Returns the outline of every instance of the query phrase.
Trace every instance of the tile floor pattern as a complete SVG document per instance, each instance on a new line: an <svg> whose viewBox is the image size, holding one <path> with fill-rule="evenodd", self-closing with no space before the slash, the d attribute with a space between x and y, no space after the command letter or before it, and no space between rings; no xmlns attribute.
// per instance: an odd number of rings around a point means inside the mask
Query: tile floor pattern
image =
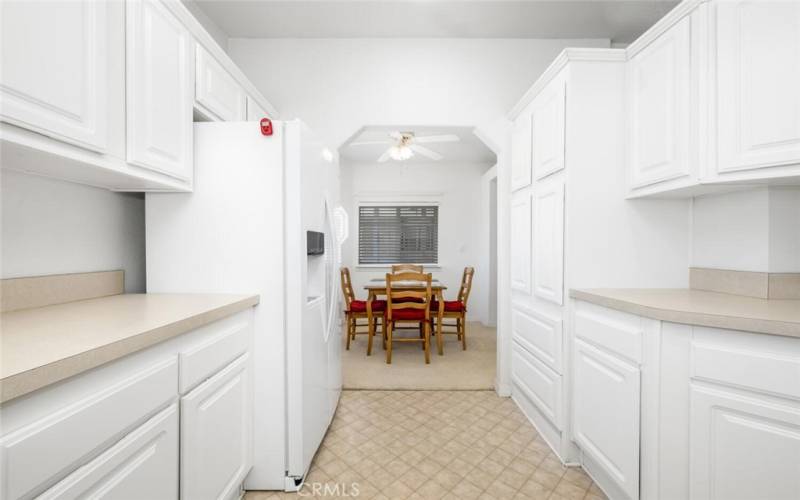
<svg viewBox="0 0 800 500"><path fill-rule="evenodd" d="M580 468L564 468L514 403L509 398L500 398L492 391L344 391L335 418L311 467L303 495L271 492L248 492L246 500L264 500L314 497L313 484L319 484L316 497L335 497L338 485L340 496L354 496L353 483L358 485L359 499L444 499L451 500L497 499L600 500L607 498Z"/></svg>

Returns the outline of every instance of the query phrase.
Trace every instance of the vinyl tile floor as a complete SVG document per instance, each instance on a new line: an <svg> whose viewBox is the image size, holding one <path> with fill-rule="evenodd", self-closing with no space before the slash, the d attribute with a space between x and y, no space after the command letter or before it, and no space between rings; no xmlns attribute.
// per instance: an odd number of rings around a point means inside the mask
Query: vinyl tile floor
<svg viewBox="0 0 800 500"><path fill-rule="evenodd" d="M493 391L343 391L336 415L312 464L301 493L263 492L250 491L245 495L246 500L266 500L294 498L425 499L469 500L482 499L581 500L601 500L606 498L601 491L580 468L563 466L511 399L498 397Z"/></svg>

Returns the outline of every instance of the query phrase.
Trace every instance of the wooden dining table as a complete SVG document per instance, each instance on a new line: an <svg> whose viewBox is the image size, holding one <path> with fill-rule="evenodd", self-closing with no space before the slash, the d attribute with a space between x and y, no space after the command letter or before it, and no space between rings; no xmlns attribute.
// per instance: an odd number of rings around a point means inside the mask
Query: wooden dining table
<svg viewBox="0 0 800 500"><path fill-rule="evenodd" d="M378 297L387 295L385 278L373 278L364 287L368 293L367 305L368 325L368 340L367 355L371 355L374 331L375 326L372 314L372 301ZM437 301L438 305L436 327L437 351L439 355L443 355L443 344L442 327L444 307L443 291L448 288L437 279L432 279L431 284L431 292ZM425 289L427 286L426 282L418 281L394 281L392 287L393 291L411 291Z"/></svg>

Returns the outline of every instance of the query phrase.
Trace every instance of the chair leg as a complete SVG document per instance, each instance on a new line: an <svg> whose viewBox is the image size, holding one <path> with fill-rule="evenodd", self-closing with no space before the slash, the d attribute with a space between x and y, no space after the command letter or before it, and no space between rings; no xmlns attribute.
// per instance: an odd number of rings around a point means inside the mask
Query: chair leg
<svg viewBox="0 0 800 500"><path fill-rule="evenodd" d="M375 317L371 318L373 319L368 319L368 331L367 356L371 355L373 339L373 335L375 331L376 321Z"/></svg>
<svg viewBox="0 0 800 500"><path fill-rule="evenodd" d="M392 343L393 327L393 323L389 322L387 325L387 339L386 362L387 364L391 364L392 352Z"/></svg>
<svg viewBox="0 0 800 500"><path fill-rule="evenodd" d="M349 313L346 317L346 333L347 337L346 346L346 350L350 350L351 338L352 335L351 330L351 319Z"/></svg>
<svg viewBox="0 0 800 500"><path fill-rule="evenodd" d="M425 322L424 329L424 334L423 345L425 356L425 363L430 365L430 332L431 328L428 322Z"/></svg>
<svg viewBox="0 0 800 500"><path fill-rule="evenodd" d="M382 339L382 345L384 350L388 349L387 348L387 326L386 315L384 314L381 319Z"/></svg>
<svg viewBox="0 0 800 500"><path fill-rule="evenodd" d="M462 350L466 350L467 347L466 342L466 323L465 318L462 314L462 318L459 321L461 330L459 331L461 332Z"/></svg>

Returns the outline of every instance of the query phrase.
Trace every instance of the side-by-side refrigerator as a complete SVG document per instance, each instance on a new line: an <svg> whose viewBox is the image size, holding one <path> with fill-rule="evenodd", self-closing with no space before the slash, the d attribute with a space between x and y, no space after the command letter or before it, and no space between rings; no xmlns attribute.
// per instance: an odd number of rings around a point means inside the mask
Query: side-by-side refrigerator
<svg viewBox="0 0 800 500"><path fill-rule="evenodd" d="M341 393L341 338L338 275L341 236L337 229L338 167L335 156L325 149L300 121L273 122L273 135L263 135L258 122L201 123L195 124L194 189L192 193L147 193L146 198L146 246L147 288L149 293L257 293L261 298L255 312L254 359L254 418L253 467L245 483L246 489L295 490L300 483L330 423ZM313 242L323 241L324 251L307 251L307 231L315 231Z"/></svg>

